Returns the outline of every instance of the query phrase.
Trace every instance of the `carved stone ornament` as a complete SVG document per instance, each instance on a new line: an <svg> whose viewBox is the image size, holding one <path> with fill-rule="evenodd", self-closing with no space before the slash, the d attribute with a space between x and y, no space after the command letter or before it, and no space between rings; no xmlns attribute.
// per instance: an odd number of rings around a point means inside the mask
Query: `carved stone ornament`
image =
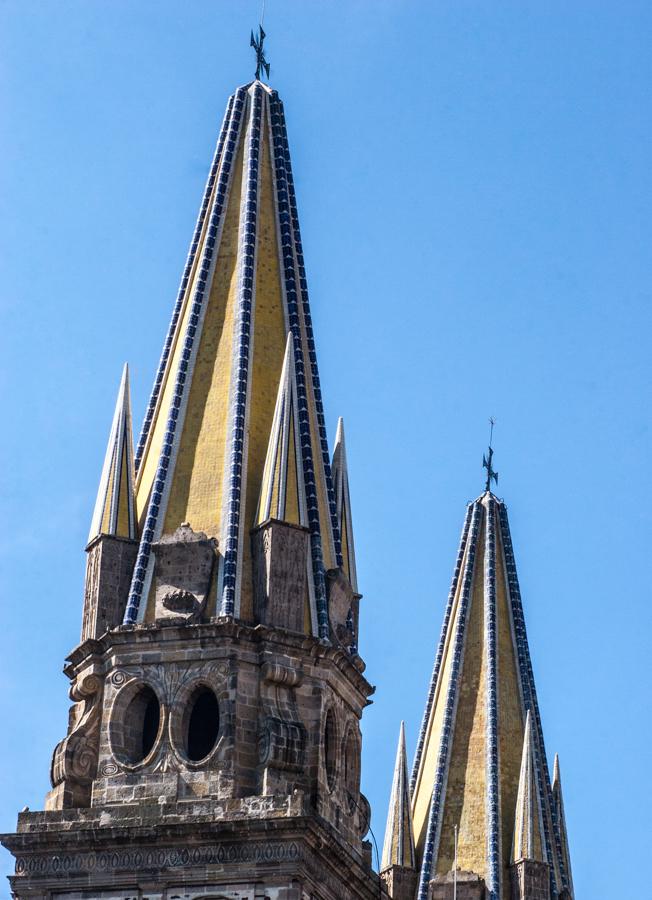
<svg viewBox="0 0 652 900"><path fill-rule="evenodd" d="M259 742L259 756L260 762L275 769L299 772L303 769L305 758L305 748L306 738L305 729L301 723L297 721L286 720L278 716L267 716L262 726Z"/></svg>
<svg viewBox="0 0 652 900"><path fill-rule="evenodd" d="M86 800L87 790L96 776L99 752L99 738L102 702L102 680L92 672L84 675L70 687L70 698L77 703L72 712L69 734L55 748L52 759L50 777L53 789L63 784L68 790L67 797L72 799L66 801L65 805L87 805Z"/></svg>
<svg viewBox="0 0 652 900"><path fill-rule="evenodd" d="M202 532L194 532L188 523L183 523L173 534L164 536L152 546L155 557L155 619L160 624L175 624L195 622L199 620L204 610L217 555L217 541Z"/></svg>
<svg viewBox="0 0 652 900"><path fill-rule="evenodd" d="M357 596L352 587L347 577L341 568L327 570L328 604L332 640L347 650L355 643L353 606Z"/></svg>

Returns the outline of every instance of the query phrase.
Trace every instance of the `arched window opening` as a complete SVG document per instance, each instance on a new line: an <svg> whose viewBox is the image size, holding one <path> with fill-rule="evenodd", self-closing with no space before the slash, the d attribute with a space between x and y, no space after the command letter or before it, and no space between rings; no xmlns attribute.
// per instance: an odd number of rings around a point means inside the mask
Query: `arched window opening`
<svg viewBox="0 0 652 900"><path fill-rule="evenodd" d="M153 689L148 686L143 686L134 696L129 703L125 711L123 732L124 738L122 750L122 754L127 762L131 764L138 764L148 757L155 746L160 726L161 712L159 700Z"/></svg>
<svg viewBox="0 0 652 900"><path fill-rule="evenodd" d="M198 762L208 756L214 748L218 738L219 730L219 707L217 699L212 690L206 686L202 686L191 698L191 706L188 721L186 744L186 752L189 759L194 762Z"/></svg>

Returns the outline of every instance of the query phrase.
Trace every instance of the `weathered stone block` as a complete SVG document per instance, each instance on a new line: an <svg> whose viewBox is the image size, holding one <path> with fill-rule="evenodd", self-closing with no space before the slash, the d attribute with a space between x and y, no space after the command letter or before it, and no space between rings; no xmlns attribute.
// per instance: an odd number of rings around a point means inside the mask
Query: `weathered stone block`
<svg viewBox="0 0 652 900"><path fill-rule="evenodd" d="M511 894L512 900L550 900L550 872L549 867L546 863L529 860L519 860L510 867L511 882Z"/></svg>
<svg viewBox="0 0 652 900"><path fill-rule="evenodd" d="M205 606L216 559L217 541L202 532L195 532L187 523L183 523L172 535L163 536L159 542L152 545L155 558L155 617L158 623L174 624L199 620Z"/></svg>
<svg viewBox="0 0 652 900"><path fill-rule="evenodd" d="M380 876L385 885L392 900L414 900L418 882L418 874L415 869L398 866L391 866L381 871Z"/></svg>
<svg viewBox="0 0 652 900"><path fill-rule="evenodd" d="M108 630L121 624L126 606L129 589L138 549L138 542L119 537L101 534L88 545L81 640L96 639Z"/></svg>
<svg viewBox="0 0 652 900"><path fill-rule="evenodd" d="M262 624L279 627L292 631L303 631L305 606L308 593L308 552L309 534L308 529L288 523L270 519L252 531L252 552L254 564L254 613L257 621Z"/></svg>
<svg viewBox="0 0 652 900"><path fill-rule="evenodd" d="M460 870L456 872L451 871L445 874L436 875L430 882L430 889L429 900L454 900L454 896L458 900L485 900L485 881L476 873Z"/></svg>

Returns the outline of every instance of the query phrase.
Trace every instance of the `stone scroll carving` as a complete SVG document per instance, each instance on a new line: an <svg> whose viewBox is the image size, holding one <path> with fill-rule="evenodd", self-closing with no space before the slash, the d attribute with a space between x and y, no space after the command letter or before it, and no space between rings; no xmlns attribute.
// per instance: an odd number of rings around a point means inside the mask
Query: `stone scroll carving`
<svg viewBox="0 0 652 900"><path fill-rule="evenodd" d="M274 663L265 663L262 669L261 690L264 714L260 722L259 737L259 760L262 766L263 793L290 792L297 784L297 776L304 771L306 748L306 730L300 719L294 690L302 681L302 673L298 670Z"/></svg>
<svg viewBox="0 0 652 900"><path fill-rule="evenodd" d="M188 523L184 523L171 535L163 536L160 541L152 545L155 557L155 619L160 624L181 624L199 621L204 610L216 560L217 541L202 532L194 532Z"/></svg>
<svg viewBox="0 0 652 900"><path fill-rule="evenodd" d="M55 748L52 759L50 776L53 789L48 796L46 808L58 808L81 807L90 805L90 789L97 772L103 687L102 681L93 671L83 675L70 688L70 698L77 704L71 711L71 721L68 735Z"/></svg>

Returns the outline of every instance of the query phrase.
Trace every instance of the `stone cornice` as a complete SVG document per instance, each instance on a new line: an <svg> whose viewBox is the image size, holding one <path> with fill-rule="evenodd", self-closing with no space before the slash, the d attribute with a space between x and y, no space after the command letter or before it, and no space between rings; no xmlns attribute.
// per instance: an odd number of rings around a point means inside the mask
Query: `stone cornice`
<svg viewBox="0 0 652 900"><path fill-rule="evenodd" d="M71 680L92 662L102 662L114 653L125 649L137 642L141 652L144 645L151 644L173 648L176 643L187 649L191 640L200 650L209 643L216 644L227 641L240 644L249 643L253 651L258 653L263 645L280 652L309 655L315 663L324 663L332 666L342 672L367 701L376 690L362 674L360 667L364 665L359 657L352 657L341 649L314 637L260 625L249 625L230 617L217 617L206 623L186 624L178 626L164 626L153 624L124 625L109 631L96 640L92 639L83 642L73 649L67 658L63 671Z"/></svg>

